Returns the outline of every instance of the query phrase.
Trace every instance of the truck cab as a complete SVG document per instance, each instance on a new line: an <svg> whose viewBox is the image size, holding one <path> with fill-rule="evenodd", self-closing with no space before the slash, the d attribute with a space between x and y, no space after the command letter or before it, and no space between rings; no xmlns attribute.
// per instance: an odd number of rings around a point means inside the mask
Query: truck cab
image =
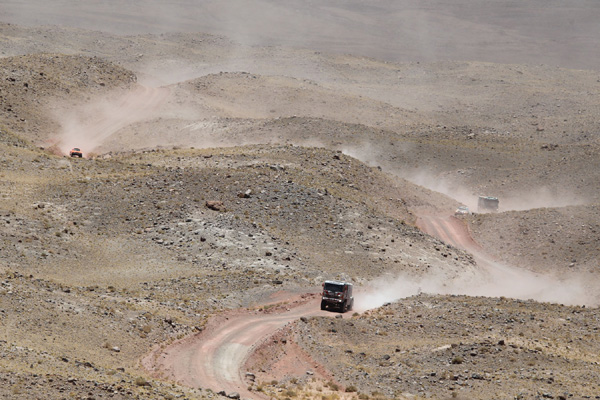
<svg viewBox="0 0 600 400"><path fill-rule="evenodd" d="M353 293L353 285L350 283L338 281L325 281L323 284L323 288L321 304L321 310L335 309L342 313L348 311L352 310L354 302Z"/></svg>

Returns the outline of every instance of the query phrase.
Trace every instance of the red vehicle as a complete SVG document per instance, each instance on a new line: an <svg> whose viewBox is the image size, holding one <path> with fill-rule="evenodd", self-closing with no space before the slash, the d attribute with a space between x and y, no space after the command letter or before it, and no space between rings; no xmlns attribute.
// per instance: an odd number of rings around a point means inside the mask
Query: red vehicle
<svg viewBox="0 0 600 400"><path fill-rule="evenodd" d="M83 155L81 150L78 148L75 148L71 149L69 154L71 158L72 157L77 157L82 158Z"/></svg>
<svg viewBox="0 0 600 400"><path fill-rule="evenodd" d="M321 305L321 310L332 308L338 309L342 313L353 309L354 299L352 293L353 285L347 282L331 281L325 281L323 284L323 289Z"/></svg>

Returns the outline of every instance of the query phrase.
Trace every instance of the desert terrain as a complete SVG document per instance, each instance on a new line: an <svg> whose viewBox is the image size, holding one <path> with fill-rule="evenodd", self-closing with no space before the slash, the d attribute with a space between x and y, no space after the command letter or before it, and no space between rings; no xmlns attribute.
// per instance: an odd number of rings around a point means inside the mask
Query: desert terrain
<svg viewBox="0 0 600 400"><path fill-rule="evenodd" d="M2 2L0 10L0 399L205 399L216 398L295 399L600 399L600 95L599 7L596 3L496 2L361 2L225 1L158 3ZM355 310L343 314L319 310L321 283L328 278L355 284ZM499 197L500 212L477 212L479 195ZM469 206L470 215L453 215L459 205ZM73 147L82 148L83 158L68 157Z"/></svg>

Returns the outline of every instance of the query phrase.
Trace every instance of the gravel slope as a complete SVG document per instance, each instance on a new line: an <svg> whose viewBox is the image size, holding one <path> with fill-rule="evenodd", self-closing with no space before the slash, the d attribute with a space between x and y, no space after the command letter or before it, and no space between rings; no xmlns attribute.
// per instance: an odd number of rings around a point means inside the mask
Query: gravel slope
<svg viewBox="0 0 600 400"><path fill-rule="evenodd" d="M317 292L323 278L348 279L364 287L380 278L389 283L400 275L410 281L443 276L449 279L478 271L472 255L424 234L414 226L418 214L450 215L461 202L475 210L476 195L498 195L502 213L471 215L463 219L476 241L497 260L543 273L598 281L598 97L599 83L596 71L567 70L548 66L505 65L476 62L391 63L373 59L282 47L250 47L219 36L180 33L126 37L59 27L29 28L0 24L0 62L0 346L0 397L42 397L213 398L213 392L151 379L138 362L150 349L205 329L208 318L239 307L256 307L277 292ZM334 375L331 384L313 382L310 376L283 377L268 390L279 398L293 397L282 384L329 387L328 396L358 396L332 389L339 383L371 397L492 398L499 396L519 398L597 396L597 310L524 301L437 296L432 294L402 300L348 320L312 319L299 323L294 341ZM73 136L81 141L85 159L63 158Z"/></svg>

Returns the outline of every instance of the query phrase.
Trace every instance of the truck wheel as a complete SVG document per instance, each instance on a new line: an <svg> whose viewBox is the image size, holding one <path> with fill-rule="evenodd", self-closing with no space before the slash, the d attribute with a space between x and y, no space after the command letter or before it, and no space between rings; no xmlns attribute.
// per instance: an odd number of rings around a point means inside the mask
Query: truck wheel
<svg viewBox="0 0 600 400"><path fill-rule="evenodd" d="M345 313L347 311L347 307L348 305L346 301L341 305L341 310L339 310L343 313Z"/></svg>
<svg viewBox="0 0 600 400"><path fill-rule="evenodd" d="M326 308L326 303L323 301L322 300L320 307L321 310L325 310Z"/></svg>
<svg viewBox="0 0 600 400"><path fill-rule="evenodd" d="M350 304L348 308L348 311L352 311L353 309L354 300L351 300Z"/></svg>

